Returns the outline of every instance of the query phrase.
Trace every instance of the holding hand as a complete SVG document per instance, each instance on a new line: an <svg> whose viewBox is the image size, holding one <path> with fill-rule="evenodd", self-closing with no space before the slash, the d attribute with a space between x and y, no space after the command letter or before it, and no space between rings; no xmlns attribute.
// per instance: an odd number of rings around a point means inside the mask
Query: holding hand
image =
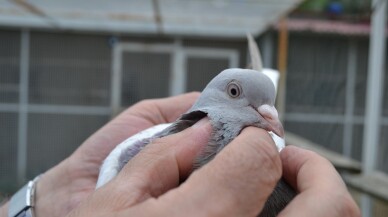
<svg viewBox="0 0 388 217"><path fill-rule="evenodd" d="M138 132L157 124L173 121L190 108L199 95L197 92L164 99L143 101L129 108L86 140L71 156L44 174L38 183L36 195L36 207L35 212L37 217L52 216L94 216L98 215L111 216L241 216L256 216L263 207L265 202L283 173L284 178L300 193L278 216L360 216L360 212L339 175L330 163L315 153L294 147L286 147L279 155L272 140L265 130L252 127L247 128L210 162L190 175L192 163L205 145L212 128L206 119L179 133L156 140L149 145L124 167L118 176L106 185L95 191L95 186L101 163L114 147L125 139ZM8 206L2 206L0 216L6 216Z"/></svg>
<svg viewBox="0 0 388 217"><path fill-rule="evenodd" d="M37 217L54 216L65 216L94 191L100 167L103 161L115 146L127 138L145 129L160 123L172 122L191 107L194 102L198 97L200 93L190 93L174 97L163 99L145 100L138 103L128 109L107 124L91 136L70 156L59 164L43 174L38 182L36 190L35 207L35 213ZM8 208L8 203L0 209L0 216L7 216Z"/></svg>
<svg viewBox="0 0 388 217"><path fill-rule="evenodd" d="M281 175L281 164L278 152L268 133L264 130L252 127L246 129L209 163L194 172L183 184L178 187L180 181L186 178L190 171L195 158L206 144L211 132L210 124L205 118L193 126L179 133L156 140L147 146L126 165L116 178L99 189L69 216L93 216L97 213L102 215L131 216L255 216L262 209L267 198L270 194Z"/></svg>
<svg viewBox="0 0 388 217"><path fill-rule="evenodd" d="M148 146L126 165L118 176L105 186L98 190L68 216L92 216L96 214L122 216L256 216L261 210L281 175L282 168L280 158L283 162L284 176L300 193L278 216L361 216L358 209L337 172L329 162L316 154L296 147L287 147L279 155L272 140L265 130L251 127L246 129L210 162L193 173L183 184L179 185L180 180L185 179L191 170L191 166L195 157L206 143L210 129L210 125L205 119L195 125L180 133L163 138L155 141Z"/></svg>

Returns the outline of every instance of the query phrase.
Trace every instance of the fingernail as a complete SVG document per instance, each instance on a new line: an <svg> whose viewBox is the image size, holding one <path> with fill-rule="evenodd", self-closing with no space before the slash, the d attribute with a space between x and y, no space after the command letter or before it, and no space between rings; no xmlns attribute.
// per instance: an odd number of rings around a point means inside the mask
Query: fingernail
<svg viewBox="0 0 388 217"><path fill-rule="evenodd" d="M202 128L208 124L209 124L209 119L206 117L202 119L193 125L192 128Z"/></svg>

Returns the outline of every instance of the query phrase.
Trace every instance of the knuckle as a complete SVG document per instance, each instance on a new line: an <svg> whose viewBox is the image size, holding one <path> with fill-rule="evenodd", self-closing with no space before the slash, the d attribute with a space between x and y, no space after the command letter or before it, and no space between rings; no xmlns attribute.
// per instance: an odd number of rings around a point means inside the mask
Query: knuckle
<svg viewBox="0 0 388 217"><path fill-rule="evenodd" d="M325 158L324 158L320 155L313 151L307 149L303 149L303 153L302 154L306 157L304 158L311 159L318 159L323 160L321 159L325 160Z"/></svg>
<svg viewBox="0 0 388 217"><path fill-rule="evenodd" d="M134 106L145 107L147 107L153 105L155 103L155 99L144 99L140 101L135 104Z"/></svg>
<svg viewBox="0 0 388 217"><path fill-rule="evenodd" d="M335 170L334 166L333 165L328 159L315 152L310 150L304 149L303 151L303 155L301 156L297 156L299 157L303 159L304 159L303 163L310 162L315 162L320 165L325 165L329 167L330 167Z"/></svg>
<svg viewBox="0 0 388 217"><path fill-rule="evenodd" d="M265 170L266 168L268 170L268 174L271 174L271 176L268 176L269 181L272 182L276 181L280 178L282 174L282 170L280 158L278 153L276 149L270 144L261 145L261 146L259 150L261 155L264 162Z"/></svg>
<svg viewBox="0 0 388 217"><path fill-rule="evenodd" d="M248 144L252 151L256 156L260 156L258 163L262 164L270 170L275 170L279 172L280 175L281 171L276 168L280 168L281 164L279 154L274 145L266 138L261 137L256 139L251 140Z"/></svg>
<svg viewBox="0 0 388 217"><path fill-rule="evenodd" d="M281 177L282 171L281 163L279 154L269 135L267 135L267 132L257 134L258 131L250 130L247 135L242 142L246 144L241 144L247 148L245 152L247 158L251 158L253 160L249 162L251 166L250 170L255 171L255 172L260 171L260 174L268 174L265 176L261 176L263 182L268 183L274 183Z"/></svg>

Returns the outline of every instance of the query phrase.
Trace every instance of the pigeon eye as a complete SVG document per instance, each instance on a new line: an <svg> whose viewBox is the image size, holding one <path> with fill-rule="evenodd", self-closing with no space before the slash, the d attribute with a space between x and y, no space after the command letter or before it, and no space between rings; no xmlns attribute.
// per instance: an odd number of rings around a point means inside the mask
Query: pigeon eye
<svg viewBox="0 0 388 217"><path fill-rule="evenodd" d="M230 82L227 86L227 92L230 97L235 98L240 96L242 91L241 92L241 88L240 85L235 82Z"/></svg>

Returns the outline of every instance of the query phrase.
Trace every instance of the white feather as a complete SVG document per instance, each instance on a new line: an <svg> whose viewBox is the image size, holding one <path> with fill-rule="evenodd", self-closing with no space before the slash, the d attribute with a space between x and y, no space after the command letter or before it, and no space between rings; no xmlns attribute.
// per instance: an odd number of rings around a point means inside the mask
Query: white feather
<svg viewBox="0 0 388 217"><path fill-rule="evenodd" d="M171 125L171 122L166 124L162 124L154 126L138 133L130 137L118 145L113 150L104 161L102 166L100 172L96 186L96 189L104 185L115 177L118 173L119 165L119 161L122 151L135 144L137 141L151 137L157 133L165 129Z"/></svg>
<svg viewBox="0 0 388 217"><path fill-rule="evenodd" d="M275 143L276 146L279 152L285 147L285 140L282 138L276 135L276 134L272 132L268 132L272 138Z"/></svg>
<svg viewBox="0 0 388 217"><path fill-rule="evenodd" d="M278 71L273 69L267 68L263 68L262 72L270 78L273 83L275 87L275 91L277 91L278 83L280 75Z"/></svg>

